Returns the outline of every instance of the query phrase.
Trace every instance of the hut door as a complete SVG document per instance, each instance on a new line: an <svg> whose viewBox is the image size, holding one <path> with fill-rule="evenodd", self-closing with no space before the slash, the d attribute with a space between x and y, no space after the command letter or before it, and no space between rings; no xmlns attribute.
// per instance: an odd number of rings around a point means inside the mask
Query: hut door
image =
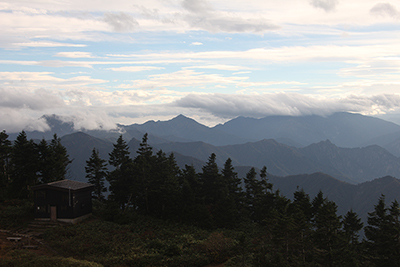
<svg viewBox="0 0 400 267"><path fill-rule="evenodd" d="M55 206L51 206L50 209L50 217L51 221L56 221L57 219L57 207Z"/></svg>

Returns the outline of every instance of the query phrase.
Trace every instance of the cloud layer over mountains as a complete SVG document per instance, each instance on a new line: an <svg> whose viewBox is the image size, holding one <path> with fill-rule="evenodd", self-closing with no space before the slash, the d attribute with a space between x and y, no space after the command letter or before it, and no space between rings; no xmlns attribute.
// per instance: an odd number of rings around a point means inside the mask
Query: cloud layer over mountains
<svg viewBox="0 0 400 267"><path fill-rule="evenodd" d="M395 1L383 2L379 0L292 0L280 1L235 0L182 0L134 2L125 0L105 1L41 1L5 0L0 3L0 14L2 22L0 44L0 130L16 132L26 129L43 131L49 128L40 117L46 114L56 114L75 122L76 127L91 129L113 129L117 123L127 124L140 123L150 120L166 120L182 113L204 124L211 126L238 116L264 117L270 115L327 115L337 111L358 112L370 115L389 115L400 120L399 92L400 62L398 44L398 30L400 26L400 5Z"/></svg>

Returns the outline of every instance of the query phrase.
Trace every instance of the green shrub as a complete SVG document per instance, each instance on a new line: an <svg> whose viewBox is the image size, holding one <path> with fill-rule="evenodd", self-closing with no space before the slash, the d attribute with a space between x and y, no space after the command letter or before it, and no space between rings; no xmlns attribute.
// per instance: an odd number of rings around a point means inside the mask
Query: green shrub
<svg viewBox="0 0 400 267"><path fill-rule="evenodd" d="M221 263L226 261L234 255L236 245L235 241L230 238L225 237L223 233L214 232L205 240L198 246L199 250L208 253L212 260L216 263Z"/></svg>
<svg viewBox="0 0 400 267"><path fill-rule="evenodd" d="M233 256L237 242L233 239L219 232L212 233L198 228L167 222L144 216L139 216L128 225L123 225L113 222L96 220L85 222L80 224L54 228L47 231L44 235L46 242L55 250L63 253L64 257L72 257L109 266L138 266L183 267L187 266L202 267L208 264L224 262ZM232 232L230 235L235 236Z"/></svg>
<svg viewBox="0 0 400 267"><path fill-rule="evenodd" d="M11 200L3 203L0 207L0 222L1 228L5 228L8 229L17 227L22 226L28 223L28 221L33 220L34 216L34 208L33 203L28 201L18 200Z"/></svg>

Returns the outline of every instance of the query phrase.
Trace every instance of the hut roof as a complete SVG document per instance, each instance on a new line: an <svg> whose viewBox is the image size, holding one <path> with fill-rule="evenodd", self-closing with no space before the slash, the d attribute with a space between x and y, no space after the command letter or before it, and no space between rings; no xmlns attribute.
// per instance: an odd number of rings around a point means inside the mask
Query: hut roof
<svg viewBox="0 0 400 267"><path fill-rule="evenodd" d="M32 189L36 190L46 188L55 188L71 190L78 190L86 188L93 187L93 185L91 184L77 181L69 180L59 180L61 181L50 182L52 183L43 184L32 187Z"/></svg>

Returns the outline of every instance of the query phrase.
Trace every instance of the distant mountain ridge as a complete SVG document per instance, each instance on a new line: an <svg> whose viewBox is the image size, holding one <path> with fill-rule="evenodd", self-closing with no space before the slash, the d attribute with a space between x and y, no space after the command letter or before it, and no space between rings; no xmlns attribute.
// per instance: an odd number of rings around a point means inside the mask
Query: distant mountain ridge
<svg viewBox="0 0 400 267"><path fill-rule="evenodd" d="M384 194L388 203L396 199L400 200L400 180L390 176L376 176L383 178L373 179L370 181L360 183L357 185L348 183L321 172L308 173L292 175L285 175L281 176L272 174L270 164L265 164L268 168L268 179L273 185L274 190L279 189L282 194L291 199L295 191L302 188L312 198L321 190L325 196L334 201L339 206L338 213L344 215L350 208L355 211L366 221L367 212L372 211L380 195ZM73 175L72 179L77 180L86 181L84 169L85 162L90 156L91 151L94 147L98 148L103 159L108 159L108 153L111 152L113 145L111 142L102 140L91 136L85 133L76 133L62 137L62 143L67 149L73 161L70 174ZM225 147L216 147L200 142L180 144L190 144L192 149L197 150L197 153L204 153L204 157L208 157L210 152L215 152L219 161L218 166L223 168L223 163L219 154ZM183 168L185 164L194 165L199 172L201 172L201 167L205 165L205 161L175 152L175 156L179 166ZM328 147L332 152L330 158L334 158L339 154L344 152L328 141L318 143L311 145L309 149L323 150ZM286 153L290 153L295 148L280 144L273 140L264 140L266 147L275 146L277 150L270 153L277 153L286 157ZM135 152L139 147L140 140L133 139L128 142L132 158L135 156ZM253 165L247 167L235 166L235 170L239 173L239 177L244 178L246 173ZM249 150L253 147L262 147L258 143L250 143ZM306 160L298 150L293 157L303 157L304 163ZM282 153L278 151L281 146L286 147L287 151ZM161 149L156 146L153 146L155 151ZM249 155L246 153L242 153L244 158ZM360 154L366 154L367 152L361 151ZM221 151L215 150L212 148L221 149ZM203 145L208 149L202 149ZM225 156L229 155L227 151Z"/></svg>
<svg viewBox="0 0 400 267"><path fill-rule="evenodd" d="M303 147L322 141L329 140L337 146L350 148L361 147L376 144L386 149L396 156L400 156L400 125L373 117L349 113L336 113L325 117L315 115L303 116L270 116L260 119L239 117L214 127L208 127L182 115L167 121L149 121L143 124L119 125L114 131L96 130L74 130L74 122L66 122L60 117L56 115L43 116L52 130L44 132L27 132L29 138L38 139L44 138L49 140L56 133L61 136L79 131L82 131L90 135L107 140L115 141L121 133L127 141L133 138L140 139L147 132L152 143L183 142L194 142L199 141L216 146L243 144L249 142L255 142L265 139L273 139L279 142L290 146ZM14 139L18 134L10 134L10 139Z"/></svg>
<svg viewBox="0 0 400 267"><path fill-rule="evenodd" d="M247 138L238 137L234 134L207 127L190 118L181 115L178 116L168 121L149 121L143 124L135 124L125 127L125 129L135 129L145 133L151 133L159 136L171 141L182 142L191 142L200 141L215 145L220 145L241 143L248 142Z"/></svg>
<svg viewBox="0 0 400 267"><path fill-rule="evenodd" d="M125 126L125 129L135 130L145 133L156 135L173 142L190 142L199 141L213 145L218 146L241 144L248 142L254 142L266 139L273 139L279 142L292 146L301 147L329 139L333 143L341 147L357 147L371 145L381 137L385 136L384 141L380 140L379 145L389 149L389 143L400 142L400 126L394 123L385 121L377 118L349 113L335 113L326 117L314 115L306 116L270 116L260 119L239 117L211 128L198 123L194 120L180 115L168 121L158 122L150 121L143 124L134 124L129 126ZM393 154L400 156L400 144L399 151L391 149Z"/></svg>
<svg viewBox="0 0 400 267"><path fill-rule="evenodd" d="M166 152L173 152L180 155L181 159L186 162L205 162L211 153L217 153L218 164L222 166L225 160L230 156L235 166L254 166L260 168L265 165L272 174L283 176L304 173L323 172L344 181L352 183L358 183L387 175L400 177L399 159L395 156L400 156L400 126L380 119L351 113L336 113L326 117L313 115L300 117L286 116L271 116L260 119L239 117L220 125L210 128L182 115L167 121L149 121L143 124L134 124L127 126L119 125L118 129L112 131L94 130L83 132L93 137L109 142L108 151L121 133L126 141L135 140L137 146L144 133L148 133L149 141L157 150L162 149ZM43 116L51 127L51 131L43 132L27 132L29 138L39 139L43 138L51 139L55 132L60 136L72 135L76 133L73 122L66 122L56 115ZM83 155L87 156L90 152L78 153L73 156L82 168ZM340 146L340 142L349 146ZM73 165L70 169L78 169ZM82 176L82 171L77 172ZM71 152L76 148L70 148Z"/></svg>
<svg viewBox="0 0 400 267"><path fill-rule="evenodd" d="M134 124L127 126L120 125L118 129L112 131L94 130L83 133L103 141L99 146L104 146L108 142L106 156L115 141L121 133L126 141L138 146L144 133L148 133L149 143L154 146L156 150L162 149L166 152L173 152L180 155L182 162L206 162L211 153L216 153L218 162L221 167L228 157L232 159L235 166L253 166L260 168L265 165L270 173L281 176L319 172L326 173L338 179L352 183L358 183L389 175L400 178L400 168L398 155L400 154L400 126L380 119L351 113L336 113L326 117L313 115L300 117L286 116L274 116L258 119L239 117L220 125L210 128L182 115L167 121L149 121L143 124ZM29 138L44 138L50 139L55 132L60 136L75 136L76 132L72 122L64 122L58 115L44 116L52 130L44 133L34 132L27 132ZM88 147L86 152L75 152L78 148L72 146L68 148L76 163L81 162L77 176L82 176L82 167L85 163L83 157L88 157L92 147ZM79 149L86 145L84 141ZM73 165L70 170L78 168ZM378 142L379 146L372 142ZM363 144L362 148L357 144Z"/></svg>
<svg viewBox="0 0 400 267"><path fill-rule="evenodd" d="M272 139L243 144L224 146L213 146L202 142L182 143L167 143L154 145L157 149L161 149L165 152L177 152L206 162L211 153L217 154L217 164L222 167L227 158L231 158L234 166L253 166L261 169L264 165L268 167L268 172L275 175L282 176L320 172L328 174L340 180L352 183L359 183L371 180L377 177L381 177L389 175L396 177L400 177L400 159L396 157L384 149L376 145L360 148L339 148L328 140L311 145L303 148L296 148L279 143Z"/></svg>
<svg viewBox="0 0 400 267"><path fill-rule="evenodd" d="M311 199L316 196L319 191L323 192L325 197L335 202L338 206L338 214L343 215L351 209L357 213L363 220L366 224L367 213L374 211L374 205L376 205L380 196L385 195L386 202L388 205L395 200L400 201L400 180L390 176L386 176L356 185L349 184L338 180L328 175L321 173L308 174L279 177L271 175L268 177L273 186L274 190L280 189L281 194L291 199L293 198L293 194L296 190L303 189L306 193L310 195Z"/></svg>
<svg viewBox="0 0 400 267"><path fill-rule="evenodd" d="M394 123L385 121L377 118L355 114L341 112L343 113L335 113L329 116L325 117L315 115L305 116L270 116L259 119L239 117L220 125L213 127L221 131L230 132L234 131L237 136L255 140L269 139L269 138L277 140L282 139L287 139L306 146L310 144L329 139L335 144L341 147L358 147L364 145L371 144L372 139L385 135L397 133L400 138L400 126Z"/></svg>
<svg viewBox="0 0 400 267"><path fill-rule="evenodd" d="M217 163L221 168L227 159L231 157L233 166L253 166L260 169L266 165L269 173L278 176L284 176L320 172L325 173L340 180L355 184L371 180L388 175L400 178L400 159L394 156L384 149L376 145L360 148L340 148L327 140L302 148L296 148L279 143L272 139L243 144L223 146L215 146L202 142L174 142L151 144L155 153L159 150L169 153L173 152L177 158L178 164L182 169L185 164L194 165L199 172L212 153L217 154ZM113 143L80 132L61 137L62 144L66 147L72 161L70 174L78 180L85 176L84 168L93 148L99 149L101 157L108 160L108 154L112 151ZM133 137L128 143L130 149L131 157L135 157L140 141Z"/></svg>

